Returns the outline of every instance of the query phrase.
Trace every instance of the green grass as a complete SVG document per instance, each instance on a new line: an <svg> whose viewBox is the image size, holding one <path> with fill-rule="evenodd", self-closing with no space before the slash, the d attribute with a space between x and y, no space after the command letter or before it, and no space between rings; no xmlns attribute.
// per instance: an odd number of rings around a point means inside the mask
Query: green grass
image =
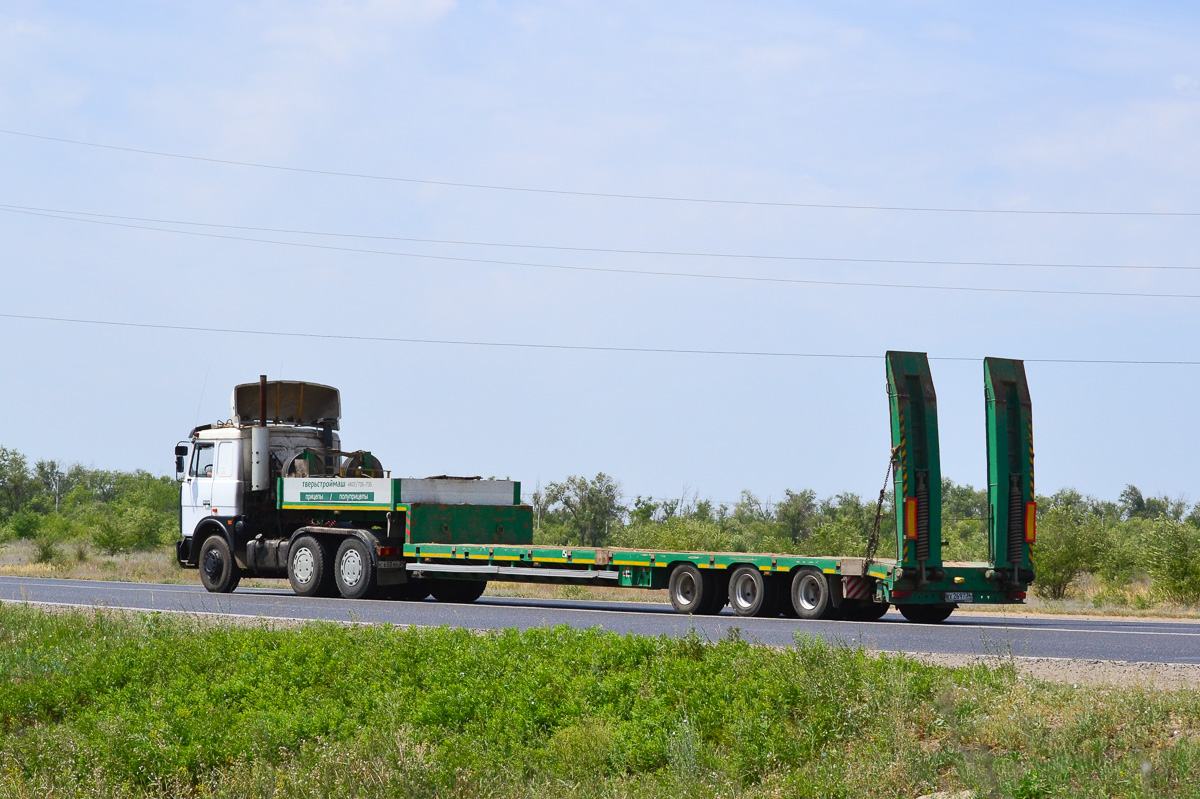
<svg viewBox="0 0 1200 799"><path fill-rule="evenodd" d="M1066 687L1020 679L1011 668L947 669L807 640L781 651L735 641L625 637L603 632L549 629L479 635L463 631L313 624L295 628L228 626L176 617L44 612L0 605L0 796L391 796L914 796L935 789L973 787L983 796L1197 796L1200 773L1200 692Z"/></svg>

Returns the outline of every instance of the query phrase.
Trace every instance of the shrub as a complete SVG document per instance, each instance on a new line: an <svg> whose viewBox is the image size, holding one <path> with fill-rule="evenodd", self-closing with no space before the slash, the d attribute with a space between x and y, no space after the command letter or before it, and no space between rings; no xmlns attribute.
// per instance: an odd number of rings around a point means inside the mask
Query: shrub
<svg viewBox="0 0 1200 799"><path fill-rule="evenodd" d="M818 525L812 535L801 544L800 554L819 556L862 556L866 554L867 540L861 527L856 520L841 517Z"/></svg>
<svg viewBox="0 0 1200 799"><path fill-rule="evenodd" d="M1148 569L1154 581L1155 590L1171 601L1189 605L1200 604L1200 530L1189 524L1161 516L1150 523L1145 536L1145 550Z"/></svg>
<svg viewBox="0 0 1200 799"><path fill-rule="evenodd" d="M34 539L37 535L43 519L41 515L30 509L21 509L8 518L7 527L11 535L19 539Z"/></svg>
<svg viewBox="0 0 1200 799"><path fill-rule="evenodd" d="M108 516L100 516L93 521L91 526L93 543L105 554L111 556L127 551L127 543L123 531L114 519Z"/></svg>
<svg viewBox="0 0 1200 799"><path fill-rule="evenodd" d="M1094 571L1102 559L1104 552L1104 532L1100 518L1076 506L1060 506L1049 509L1038 522L1038 539L1032 550L1036 577L1034 586L1037 593L1051 599L1063 599L1076 579L1082 574Z"/></svg>
<svg viewBox="0 0 1200 799"><path fill-rule="evenodd" d="M157 547L170 539L174 532L174 522L170 516L143 506L132 506L119 503L108 512L98 512L90 519L91 537L94 544L106 554L110 556L137 550L145 550Z"/></svg>

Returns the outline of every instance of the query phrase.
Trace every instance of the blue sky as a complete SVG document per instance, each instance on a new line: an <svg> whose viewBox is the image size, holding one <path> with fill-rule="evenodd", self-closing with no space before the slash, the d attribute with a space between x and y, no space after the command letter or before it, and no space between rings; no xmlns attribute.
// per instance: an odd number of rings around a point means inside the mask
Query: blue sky
<svg viewBox="0 0 1200 799"><path fill-rule="evenodd" d="M832 204L1007 209L1200 211L1200 24L1190 4L728 3L374 3L44 4L7 2L0 11L0 129L219 159L428 180L614 193ZM359 342L93 326L0 318L6 349L0 443L28 453L114 468L170 469L172 445L197 422L227 418L231 386L262 374L336 384L343 391L345 446L371 448L398 474L480 473L537 482L606 471L631 495L735 497L743 487L776 499L789 487L874 494L882 480L889 446L883 360L710 356ZM488 342L874 355L901 348L975 361L936 361L944 475L980 486L985 476L981 358L1196 360L1199 299L959 291L751 282L574 271L289 247L0 212L1 313L190 326ZM315 175L149 156L0 134L0 204L227 225L491 243L839 258L1194 266L1199 217L960 214L682 203L498 191ZM1130 481L1145 491L1199 499L1194 410L1200 367L1029 363L1040 492L1069 487L1112 498ZM575 266L850 282L1154 294L1200 294L1197 272L715 259L251 234L208 227L208 232L453 257Z"/></svg>

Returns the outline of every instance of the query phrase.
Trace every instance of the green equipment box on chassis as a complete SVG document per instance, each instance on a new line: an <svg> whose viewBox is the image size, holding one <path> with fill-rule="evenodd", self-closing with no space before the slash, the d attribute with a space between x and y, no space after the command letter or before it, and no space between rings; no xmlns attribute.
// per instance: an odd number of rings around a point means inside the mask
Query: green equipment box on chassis
<svg viewBox="0 0 1200 799"><path fill-rule="evenodd" d="M912 622L940 622L960 605L1021 603L1034 577L1032 551L1036 541L1031 405L1022 361L994 358L984 359L989 501L989 562L944 562L941 543L941 482L936 397L926 354L889 351L886 358L891 427L890 477L894 479L895 559L878 557L879 518L864 557L534 546L531 508L521 502L520 482L444 476L421 479L391 478L370 451L343 452L336 433L341 410L338 390L318 384L264 380L235 387L231 422L198 428L175 449L181 483L181 537L177 548L180 565L200 569L202 582L211 591L233 591L242 575L286 577L297 594L468 602L478 599L489 581L603 585L667 590L672 606L680 613L717 614L728 604L740 616L790 616L808 619L877 619L893 604Z"/></svg>

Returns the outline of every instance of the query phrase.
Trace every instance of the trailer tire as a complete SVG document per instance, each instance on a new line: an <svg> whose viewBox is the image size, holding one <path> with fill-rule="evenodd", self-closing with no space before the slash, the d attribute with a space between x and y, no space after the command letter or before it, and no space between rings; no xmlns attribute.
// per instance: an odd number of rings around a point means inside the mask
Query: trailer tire
<svg viewBox="0 0 1200 799"><path fill-rule="evenodd" d="M905 619L911 622L925 624L934 624L944 622L952 613L956 606L952 605L899 605L898 608Z"/></svg>
<svg viewBox="0 0 1200 799"><path fill-rule="evenodd" d="M200 548L198 560L201 581L206 590L215 593L229 593L235 590L240 580L241 572L225 538L217 533L206 538Z"/></svg>
<svg viewBox="0 0 1200 799"><path fill-rule="evenodd" d="M792 573L780 574L771 577L776 583L776 596L777 614L787 618L798 618L791 600L791 593L790 588L793 577Z"/></svg>
<svg viewBox="0 0 1200 799"><path fill-rule="evenodd" d="M429 598L432 592L429 579L423 578L415 577L410 574L406 583L397 587L400 591L400 598L410 601L423 601Z"/></svg>
<svg viewBox="0 0 1200 799"><path fill-rule="evenodd" d="M669 599L676 613L702 615L713 603L713 599L717 589L714 577L711 573L702 572L692 563L684 563L675 567L671 573L668 586Z"/></svg>
<svg viewBox="0 0 1200 799"><path fill-rule="evenodd" d="M845 618L851 621L875 621L883 617L889 609L889 604L875 602L871 600L843 600L842 610Z"/></svg>
<svg viewBox="0 0 1200 799"><path fill-rule="evenodd" d="M798 617L805 620L819 620L832 618L835 613L828 581L823 573L809 567L797 570L792 579L789 595L793 608Z"/></svg>
<svg viewBox="0 0 1200 799"><path fill-rule="evenodd" d="M289 549L287 565L288 578L293 590L297 595L306 597L331 596L335 588L332 559L328 546L314 536L304 535L296 539Z"/></svg>
<svg viewBox="0 0 1200 799"><path fill-rule="evenodd" d="M775 583L763 577L758 568L751 566L738 566L730 577L728 593L730 604L737 615L744 617L767 617L778 613L775 594Z"/></svg>
<svg viewBox="0 0 1200 799"><path fill-rule="evenodd" d="M432 578L430 582L430 591L435 599L440 602L461 603L468 604L477 600L483 593L487 585L487 580L463 580Z"/></svg>
<svg viewBox="0 0 1200 799"><path fill-rule="evenodd" d="M699 611L700 615L719 615L728 602L728 582L721 573L708 573L712 580L713 589L709 595L709 599Z"/></svg>
<svg viewBox="0 0 1200 799"><path fill-rule="evenodd" d="M376 572L372 562L372 553L366 544L358 538L348 537L341 543L333 562L333 569L336 586L342 597L349 599L360 599L373 596L376 585Z"/></svg>

